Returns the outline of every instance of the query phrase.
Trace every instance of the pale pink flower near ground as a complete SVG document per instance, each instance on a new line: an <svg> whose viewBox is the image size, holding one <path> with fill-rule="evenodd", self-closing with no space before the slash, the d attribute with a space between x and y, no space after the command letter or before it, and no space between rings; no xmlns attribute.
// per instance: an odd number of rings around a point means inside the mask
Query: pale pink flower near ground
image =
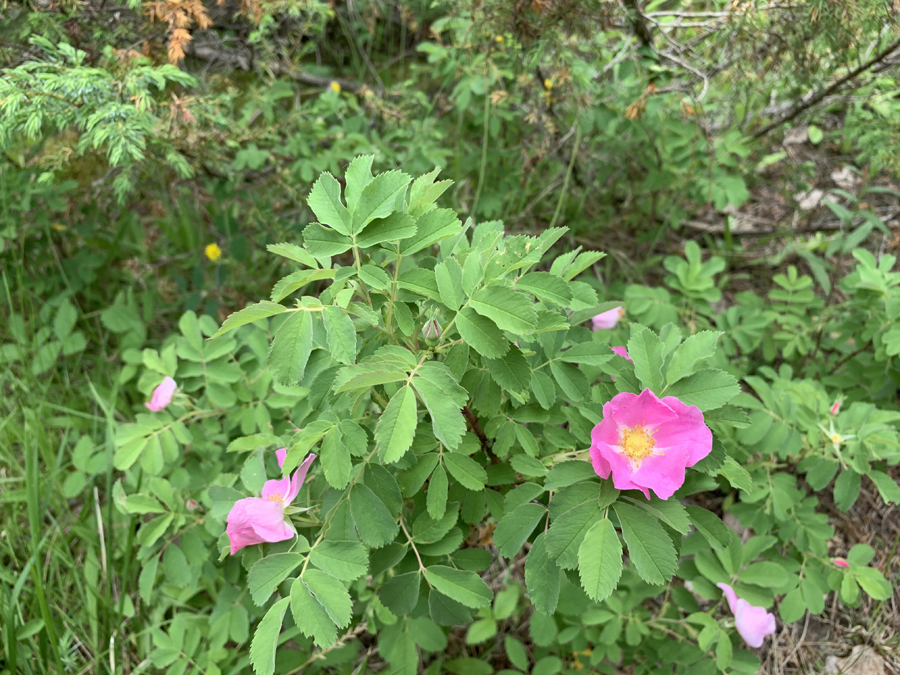
<svg viewBox="0 0 900 675"><path fill-rule="evenodd" d="M625 314L624 309L620 306L597 315L592 318L592 326L593 330L610 329L614 328L620 319Z"/></svg>
<svg viewBox="0 0 900 675"><path fill-rule="evenodd" d="M590 454L595 472L605 480L612 474L614 486L619 490L637 489L650 499L650 489L661 499L668 499L684 484L685 469L695 464L710 453L712 448L712 433L705 424L701 411L696 406L688 406L675 397L659 398L647 388L639 395L631 393L620 393L603 406L603 420L592 429Z"/></svg>
<svg viewBox="0 0 900 675"><path fill-rule="evenodd" d="M628 354L627 349L623 346L614 346L610 348L614 353L624 358L633 363L633 361Z"/></svg>
<svg viewBox="0 0 900 675"><path fill-rule="evenodd" d="M232 555L244 547L265 542L273 543L290 539L296 535L294 528L285 518L284 509L290 505L299 493L311 464L316 459L316 454L310 454L297 469L291 477L266 481L263 487L261 497L252 497L239 500L235 503L227 517L226 532L230 541L230 550ZM276 452L279 466L283 466L287 451L279 448Z"/></svg>
<svg viewBox="0 0 900 675"><path fill-rule="evenodd" d="M847 561L842 558L834 558L832 562L835 565L842 568L848 568L851 566L850 565Z"/></svg>
<svg viewBox="0 0 900 675"><path fill-rule="evenodd" d="M170 403L177 388L177 383L173 378L166 376L162 382L157 386L153 392L150 402L146 402L145 405L148 409L155 412L163 410Z"/></svg>
<svg viewBox="0 0 900 675"><path fill-rule="evenodd" d="M761 647L766 636L775 633L777 627L774 615L768 612L764 608L751 605L745 600L737 597L732 587L724 583L716 584L723 592L731 610L734 615L736 628L743 639L750 647L757 648Z"/></svg>

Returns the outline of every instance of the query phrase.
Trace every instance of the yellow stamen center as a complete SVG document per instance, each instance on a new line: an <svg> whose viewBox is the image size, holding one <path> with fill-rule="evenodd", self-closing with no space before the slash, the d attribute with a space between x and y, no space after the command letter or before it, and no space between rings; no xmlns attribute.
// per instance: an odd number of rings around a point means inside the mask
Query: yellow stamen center
<svg viewBox="0 0 900 675"><path fill-rule="evenodd" d="M283 502L282 496L281 496L280 492L276 492L267 496L267 499L271 501L282 502Z"/></svg>
<svg viewBox="0 0 900 675"><path fill-rule="evenodd" d="M642 425L629 428L625 428L622 432L621 445L623 449L623 454L639 466L646 457L652 455L656 442Z"/></svg>

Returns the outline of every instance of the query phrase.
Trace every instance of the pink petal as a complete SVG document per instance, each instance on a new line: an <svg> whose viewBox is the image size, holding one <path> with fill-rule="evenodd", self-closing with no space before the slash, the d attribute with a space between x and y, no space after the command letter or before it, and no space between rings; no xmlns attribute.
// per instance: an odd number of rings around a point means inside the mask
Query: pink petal
<svg viewBox="0 0 900 675"><path fill-rule="evenodd" d="M835 565L842 568L849 568L850 566L848 562L842 558L834 558L832 562Z"/></svg>
<svg viewBox="0 0 900 675"><path fill-rule="evenodd" d="M624 309L620 306L597 315L592 318L593 330L610 329L614 328L620 319L624 314Z"/></svg>
<svg viewBox="0 0 900 675"><path fill-rule="evenodd" d="M268 480L264 484L261 495L263 499L278 501L285 505L289 503L288 497L291 490L291 482L289 477L283 477L285 478Z"/></svg>
<svg viewBox="0 0 900 675"><path fill-rule="evenodd" d="M754 606L745 600L737 597L733 589L728 584L720 583L716 585L722 590L735 617L735 625L740 635L749 646L755 648L761 647L766 636L776 632L777 627L774 615L766 611L765 608Z"/></svg>
<svg viewBox="0 0 900 675"><path fill-rule="evenodd" d="M610 348L614 353L624 358L633 363L633 361L628 354L626 348L623 346L614 346Z"/></svg>
<svg viewBox="0 0 900 675"><path fill-rule="evenodd" d="M296 497L299 493L301 489L311 465L317 456L311 453L302 463L294 473L291 479L290 487L286 504L290 504Z"/></svg>
<svg viewBox="0 0 900 675"><path fill-rule="evenodd" d="M144 404L150 410L155 412L163 410L171 401L177 388L177 384L175 380L170 377L166 376L162 382L156 387L152 395L150 402Z"/></svg>
<svg viewBox="0 0 900 675"><path fill-rule="evenodd" d="M283 465L287 455L287 451L284 447L280 449L276 450L276 455L279 467L280 469Z"/></svg>
<svg viewBox="0 0 900 675"><path fill-rule="evenodd" d="M236 501L227 517L226 532L229 538L232 555L245 546L267 542L272 543L291 539L295 534L294 529L284 520L284 503L261 498L246 498Z"/></svg>

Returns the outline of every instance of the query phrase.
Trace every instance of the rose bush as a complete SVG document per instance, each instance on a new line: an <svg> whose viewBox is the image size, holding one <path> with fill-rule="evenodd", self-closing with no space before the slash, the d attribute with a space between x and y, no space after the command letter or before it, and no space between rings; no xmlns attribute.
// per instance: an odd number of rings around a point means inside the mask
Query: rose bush
<svg viewBox="0 0 900 675"><path fill-rule="evenodd" d="M141 388L149 394L162 375L177 381L181 394L145 412L118 428L114 461L122 476L113 489L117 507L141 520L137 532L141 600L171 622L153 631L151 661L156 668L197 667L213 673L251 668L260 675L334 667L356 673L374 658L388 663L391 673L489 672L459 646L487 654L502 626L528 624L530 652L510 633L503 642L504 661L522 671L558 672L562 661L611 673L614 664L639 664L637 672L754 672L760 662L739 641L731 626L754 648L774 629L774 605L786 623L818 609L826 592L839 589L844 602L858 602L860 588L877 599L891 592L865 546L852 549L844 567L827 558L831 528L792 475L753 461L752 448L771 432L773 414L794 401L783 371L744 379L759 398L741 390L729 343L702 311L687 337L664 303L642 304L641 288L627 289L628 313L583 275L603 254L572 249L544 260L565 231L551 228L538 236L506 235L498 222L474 223L435 203L450 181L435 182L436 172L414 179L400 171L371 175L372 157L360 157L347 167L344 190L330 174L320 176L307 200L318 221L304 228L302 241L269 245L288 270L268 298L234 313L221 325L188 311L160 350L143 350ZM833 393L807 383L801 414L779 414L778 424L805 424L806 459L822 456L818 426L829 416ZM860 415L869 414L868 442L889 442L888 414L854 404L831 420L840 445L861 442L844 433ZM754 534L741 538L706 506L718 492ZM780 439L786 459L795 455L793 428ZM200 593L215 598L212 613L193 607ZM852 465L859 473L877 471L861 458Z"/></svg>

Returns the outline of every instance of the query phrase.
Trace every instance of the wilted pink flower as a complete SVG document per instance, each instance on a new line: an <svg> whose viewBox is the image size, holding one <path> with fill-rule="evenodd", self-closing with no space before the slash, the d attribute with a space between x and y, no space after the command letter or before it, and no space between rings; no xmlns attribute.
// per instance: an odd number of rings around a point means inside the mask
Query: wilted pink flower
<svg viewBox="0 0 900 675"><path fill-rule="evenodd" d="M842 558L834 558L832 561L834 565L843 568L849 568L850 564L846 560Z"/></svg>
<svg viewBox="0 0 900 675"><path fill-rule="evenodd" d="M620 306L597 315L592 318L593 330L610 329L614 328L620 319L625 314L624 309Z"/></svg>
<svg viewBox="0 0 900 675"><path fill-rule="evenodd" d="M646 389L640 394L620 393L603 406L603 420L592 429L590 454L595 472L603 478L613 477L614 486L619 490L640 489L649 500L651 489L660 499L668 499L684 484L686 467L692 466L710 453L712 448L712 433L705 424L701 411L695 406L688 406L675 397L658 398L652 391Z"/></svg>
<svg viewBox="0 0 900 675"><path fill-rule="evenodd" d="M628 354L626 348L622 346L614 346L610 348L614 353L624 358L633 363L633 361Z"/></svg>
<svg viewBox="0 0 900 675"><path fill-rule="evenodd" d="M427 340L435 340L441 337L441 324L435 319L430 319L425 325L423 329L423 337Z"/></svg>
<svg viewBox="0 0 900 675"><path fill-rule="evenodd" d="M236 502L227 517L226 532L230 541L232 555L246 546L266 542L272 543L292 539L296 534L294 527L285 519L284 510L298 495L310 467L317 455L311 453L297 469L292 477L266 481L262 490L262 496L241 499ZM279 466L283 465L287 453L285 449L276 450Z"/></svg>
<svg viewBox="0 0 900 675"><path fill-rule="evenodd" d="M830 409L830 414L833 415L837 415L839 411L841 406L841 402L840 400L836 400Z"/></svg>
<svg viewBox="0 0 900 675"><path fill-rule="evenodd" d="M748 645L754 648L758 648L762 646L765 636L775 633L776 629L776 623L774 615L768 612L764 608L751 605L745 600L737 597L732 587L724 583L716 584L723 592L731 610L734 615L736 628L743 639Z"/></svg>
<svg viewBox="0 0 900 675"><path fill-rule="evenodd" d="M155 412L163 410L171 401L174 394L177 389L177 384L175 380L167 375L160 384L155 388L150 401L144 404L150 410Z"/></svg>

